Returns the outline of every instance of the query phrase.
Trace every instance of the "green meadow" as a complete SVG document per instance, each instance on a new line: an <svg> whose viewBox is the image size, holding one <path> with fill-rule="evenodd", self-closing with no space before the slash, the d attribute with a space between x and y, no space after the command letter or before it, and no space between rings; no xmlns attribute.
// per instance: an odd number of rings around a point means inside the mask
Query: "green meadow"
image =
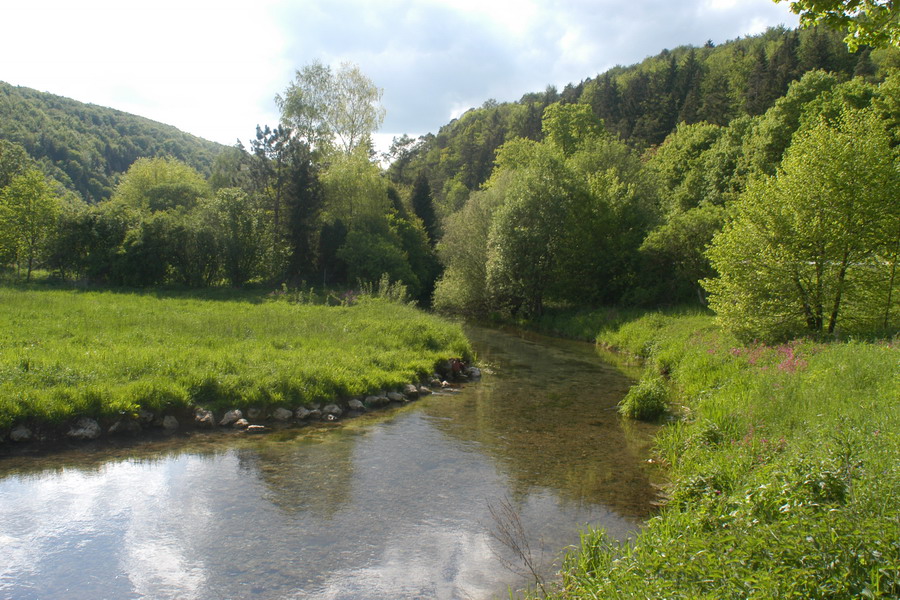
<svg viewBox="0 0 900 600"><path fill-rule="evenodd" d="M289 407L356 396L413 382L432 372L437 363L451 357L470 357L471 350L459 326L406 305L372 297L356 298L353 305L325 306L260 295L212 293L206 295L60 290L2 286L0 296L0 430L19 423L58 424L78 416L109 417L145 410L156 411L185 409L193 404L213 409Z"/></svg>
<svg viewBox="0 0 900 600"><path fill-rule="evenodd" d="M629 396L636 403L661 392L669 419L658 435L654 459L670 482L669 502L630 545L617 545L601 531L585 531L580 549L567 557L561 587L553 597L572 599L593 598L900 598L900 350L896 341L795 341L776 346L744 345L722 331L708 313L682 312L644 314L601 329L598 344L643 358L643 376ZM592 321L580 314L569 327Z"/></svg>

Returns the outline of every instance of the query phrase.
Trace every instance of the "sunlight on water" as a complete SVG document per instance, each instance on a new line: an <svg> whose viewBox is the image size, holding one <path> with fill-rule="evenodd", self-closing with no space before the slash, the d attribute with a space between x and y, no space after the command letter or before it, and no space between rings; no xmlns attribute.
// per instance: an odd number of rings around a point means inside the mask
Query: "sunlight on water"
<svg viewBox="0 0 900 600"><path fill-rule="evenodd" d="M524 566L491 534L498 531L490 510L507 500L522 519L535 560L549 575L562 548L577 541L579 530L588 524L601 525L620 538L630 535L648 514L652 490L644 467L650 430L621 423L613 409L630 382L600 360L588 345L473 328L468 331L488 375L458 394L431 397L396 411L368 415L334 427L299 429L267 436L206 435L144 443L130 448L70 451L43 457L6 458L0 461L0 596L20 599L57 598L360 598L489 598L526 584Z"/></svg>

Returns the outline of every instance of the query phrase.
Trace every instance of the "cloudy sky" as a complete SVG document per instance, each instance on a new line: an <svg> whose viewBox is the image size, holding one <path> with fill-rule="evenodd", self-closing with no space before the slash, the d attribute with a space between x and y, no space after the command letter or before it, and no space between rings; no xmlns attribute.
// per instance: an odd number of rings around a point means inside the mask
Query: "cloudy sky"
<svg viewBox="0 0 900 600"><path fill-rule="evenodd" d="M617 64L629 65L666 48L723 41L763 31L767 26L798 24L785 3L776 4L771 0L407 0L78 0L7 0L0 8L0 77L2 81L138 114L227 145L253 136L256 124L276 124L278 116L273 97L284 90L297 69L315 60L336 66L346 60L357 64L383 91L387 115L379 137L379 146L402 132L416 135L432 132L454 117L488 99L517 100L526 92L541 91L550 83L559 87L596 75Z"/></svg>

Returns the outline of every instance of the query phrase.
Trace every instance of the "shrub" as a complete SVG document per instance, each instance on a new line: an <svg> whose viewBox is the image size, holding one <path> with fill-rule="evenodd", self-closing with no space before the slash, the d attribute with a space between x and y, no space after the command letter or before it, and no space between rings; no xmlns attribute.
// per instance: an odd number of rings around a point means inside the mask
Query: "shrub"
<svg viewBox="0 0 900 600"><path fill-rule="evenodd" d="M641 420L655 420L666 411L668 394L665 382L659 377L645 377L630 389L619 405L619 412L624 416Z"/></svg>

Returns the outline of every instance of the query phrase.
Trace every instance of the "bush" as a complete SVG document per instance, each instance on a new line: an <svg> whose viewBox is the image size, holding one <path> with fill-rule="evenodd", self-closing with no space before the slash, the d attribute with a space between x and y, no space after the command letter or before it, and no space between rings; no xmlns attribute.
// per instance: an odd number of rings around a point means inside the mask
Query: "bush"
<svg viewBox="0 0 900 600"><path fill-rule="evenodd" d="M636 385L631 388L619 405L619 413L627 417L642 420L655 420L666 411L668 394L665 382L659 377L645 377Z"/></svg>

